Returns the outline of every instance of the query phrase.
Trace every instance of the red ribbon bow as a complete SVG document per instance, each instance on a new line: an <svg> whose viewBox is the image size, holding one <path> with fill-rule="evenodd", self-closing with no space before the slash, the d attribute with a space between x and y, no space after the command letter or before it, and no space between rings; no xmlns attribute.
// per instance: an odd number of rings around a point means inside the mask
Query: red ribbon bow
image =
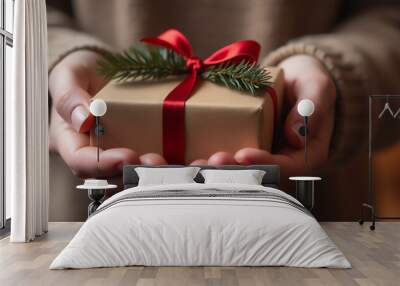
<svg viewBox="0 0 400 286"><path fill-rule="evenodd" d="M156 37L149 37L142 39L143 42L164 47L172 50L183 56L186 60L186 65L190 72L186 78L172 90L164 100L163 105L163 154L168 163L179 164L183 164L185 160L185 103L191 96L197 80L198 71L206 66L218 64L229 61L240 61L245 60L251 62L257 62L260 50L260 46L257 42L250 40L239 41L226 46L218 50L204 60L202 60L193 54L192 46L184 35L175 29L170 29Z"/></svg>

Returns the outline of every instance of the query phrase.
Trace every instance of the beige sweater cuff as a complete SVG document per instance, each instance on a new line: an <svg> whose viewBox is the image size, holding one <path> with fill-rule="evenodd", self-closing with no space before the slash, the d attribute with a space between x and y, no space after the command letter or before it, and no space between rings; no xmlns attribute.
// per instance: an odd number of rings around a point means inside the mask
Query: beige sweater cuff
<svg viewBox="0 0 400 286"><path fill-rule="evenodd" d="M49 46L48 53L48 72L50 73L54 66L60 62L64 58L68 55L76 51L81 50L90 50L102 54L104 54L112 50L109 46L105 44L101 41L84 33L82 33L72 29L63 27L50 27L48 30L48 42Z"/></svg>
<svg viewBox="0 0 400 286"><path fill-rule="evenodd" d="M319 60L331 75L337 88L337 100L335 114L335 127L332 139L331 146L330 162L334 165L346 162L358 152L367 143L368 119L367 97L368 93L366 77L359 65L360 59L347 49L343 49L339 44L335 50L335 45L325 45L316 41L310 41L301 41L294 43L290 43L278 49L267 56L263 63L266 65L277 65L285 59L291 56L301 54L306 54L314 57Z"/></svg>

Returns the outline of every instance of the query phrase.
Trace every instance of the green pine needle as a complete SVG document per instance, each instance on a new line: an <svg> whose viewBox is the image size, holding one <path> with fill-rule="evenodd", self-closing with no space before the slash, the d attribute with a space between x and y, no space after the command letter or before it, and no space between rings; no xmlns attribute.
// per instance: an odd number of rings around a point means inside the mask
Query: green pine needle
<svg viewBox="0 0 400 286"><path fill-rule="evenodd" d="M124 52L115 54L111 53L105 55L102 59L98 61L97 72L108 80L115 80L122 82L131 81L137 79L144 80L161 79L170 76L188 73L187 72L186 63L183 57L172 51L161 47L142 45L136 45Z"/></svg>
<svg viewBox="0 0 400 286"><path fill-rule="evenodd" d="M116 80L120 82L124 82L136 80L151 80L164 78L188 73L185 59L177 53L171 50L160 47L148 45L136 45L121 53L108 53L102 59L98 61L97 72L108 80ZM224 85L229 88L252 93L254 95L258 95L257 91L271 85L270 79L272 78L269 72L256 64L245 61L238 63L228 62L217 65L210 66L201 71L201 76L205 79L220 84Z"/></svg>
<svg viewBox="0 0 400 286"><path fill-rule="evenodd" d="M269 72L255 63L251 63L246 61L243 61L239 63L235 63L229 62L209 67L201 76L206 79L219 84L222 84L230 88L242 91L246 91L252 93L253 95L257 95L257 91L271 85L270 79L272 78Z"/></svg>

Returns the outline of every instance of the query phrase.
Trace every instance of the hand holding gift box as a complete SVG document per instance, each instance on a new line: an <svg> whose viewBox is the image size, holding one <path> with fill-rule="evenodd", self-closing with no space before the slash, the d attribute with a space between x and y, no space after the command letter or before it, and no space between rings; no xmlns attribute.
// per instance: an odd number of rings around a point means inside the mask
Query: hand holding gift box
<svg viewBox="0 0 400 286"><path fill-rule="evenodd" d="M89 101L108 81L97 73L97 61L103 56L96 51L80 50L71 53L64 57L51 71L49 77L49 89L52 99L52 107L50 127L50 148L58 152L64 161L74 173L82 177L103 177L115 176L121 173L121 165L126 164L166 164L165 159L161 155L154 153L141 154L130 148L120 148L100 149L100 165L97 161L97 148L90 146L90 135L86 132L92 127L93 119L89 114ZM328 72L318 59L309 55L285 54L278 66L284 70L285 100L288 112L284 114L284 124L275 135L274 141L280 141L275 146L273 154L264 149L246 147L233 153L223 149L207 158L196 160L195 164L280 164L283 176L292 176L304 172L304 140L300 133L303 122L297 111L297 104L301 99L308 98L312 99L316 106L315 113L310 122L309 166L316 168L326 163L328 157L335 119L336 88ZM274 53L268 57L268 61L272 63L279 62ZM185 59L178 55L182 60L184 69L181 74L187 72ZM142 138L141 134L130 132L134 138ZM166 91L166 95L178 84L178 80L176 84ZM201 88L195 88L194 97ZM124 132L129 133L128 127L123 128ZM159 76L163 75L163 70L159 70ZM237 83L235 80L227 83ZM104 138L107 139L107 130ZM204 72L199 75L204 77Z"/></svg>
<svg viewBox="0 0 400 286"><path fill-rule="evenodd" d="M188 40L176 30L168 30L156 38L145 38L145 42L155 46L151 46L148 51L131 50L131 54L109 55L100 65L100 71L110 78L122 79L123 83L112 81L95 96L107 102L108 112L101 121L105 131L102 141L102 148L124 147L136 150L139 154L151 152L162 153L169 163L188 163L200 158L208 159L210 155L222 150L233 153L245 147L251 147L270 150L282 103L283 81L282 71L278 68L260 68L256 63L260 48L255 41L240 41L222 48L203 61L194 56ZM198 80L200 76L210 81ZM178 76L187 72L187 77ZM161 49L156 46L162 46L168 50ZM137 69L138 63L142 63L141 67ZM141 81L149 78L153 81Z"/></svg>

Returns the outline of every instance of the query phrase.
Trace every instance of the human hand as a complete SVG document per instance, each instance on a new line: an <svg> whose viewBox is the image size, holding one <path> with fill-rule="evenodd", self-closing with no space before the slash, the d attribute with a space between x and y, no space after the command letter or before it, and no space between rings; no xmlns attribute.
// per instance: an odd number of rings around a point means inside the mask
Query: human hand
<svg viewBox="0 0 400 286"><path fill-rule="evenodd" d="M82 177L102 177L120 175L123 164L150 164L148 165L166 164L165 160L158 154L145 154L139 157L136 152L127 148L116 148L100 151L100 161L97 163L97 148L90 145L90 141L88 133L94 122L93 117L89 112L89 104L91 97L97 93L106 83L104 79L96 74L96 62L102 56L94 52L81 50L70 54L54 67L49 76L49 90L53 101L50 126L50 149L58 152L74 173Z"/></svg>
<svg viewBox="0 0 400 286"><path fill-rule="evenodd" d="M211 156L208 160L195 161L194 163L206 163L215 165L230 164L275 164L280 165L284 176L304 174L323 165L327 161L329 153L331 139L334 126L334 119L336 96L336 89L334 84L328 73L319 61L308 55L298 55L287 58L279 66L284 70L285 86L285 99L289 109L283 128L284 139L275 154L263 150L252 148L245 148L238 151L234 154L230 154L225 152L219 152ZM299 101L306 98L312 100L315 106L315 112L309 119L308 150L308 164L306 165L304 157L304 137L300 135L299 131L303 126L304 119L297 113L297 105Z"/></svg>

